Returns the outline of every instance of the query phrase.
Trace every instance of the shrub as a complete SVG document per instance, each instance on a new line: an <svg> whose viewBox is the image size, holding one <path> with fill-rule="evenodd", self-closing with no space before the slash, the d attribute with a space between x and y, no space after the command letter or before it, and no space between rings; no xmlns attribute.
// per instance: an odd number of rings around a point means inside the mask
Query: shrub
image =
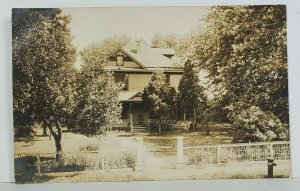
<svg viewBox="0 0 300 191"><path fill-rule="evenodd" d="M217 162L217 153L215 149L189 149L185 151L185 156L187 157L188 161L188 163L192 165L203 164L208 164Z"/></svg>
<svg viewBox="0 0 300 191"><path fill-rule="evenodd" d="M262 110L258 107L254 106L251 106L247 108L240 111L236 111L231 114L231 118L236 129L235 140L237 142L261 142L274 141L289 140L289 133L288 126L281 123L280 119L271 112Z"/></svg>
<svg viewBox="0 0 300 191"><path fill-rule="evenodd" d="M104 157L105 168L111 169L126 168L134 168L136 161L136 154L129 152L112 152L108 154Z"/></svg>
<svg viewBox="0 0 300 191"><path fill-rule="evenodd" d="M91 144L83 145L80 146L79 150L82 151L98 151L100 147L100 144L92 143Z"/></svg>

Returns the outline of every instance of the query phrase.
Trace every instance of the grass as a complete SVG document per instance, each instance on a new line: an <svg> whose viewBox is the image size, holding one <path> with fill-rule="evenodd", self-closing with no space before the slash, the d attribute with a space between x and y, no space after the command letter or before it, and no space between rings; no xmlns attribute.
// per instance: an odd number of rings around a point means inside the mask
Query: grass
<svg viewBox="0 0 300 191"><path fill-rule="evenodd" d="M131 181L136 180L134 181L150 180L154 180L151 178L146 176L144 173L136 172L131 169L118 169L114 170L107 170L87 171L79 173L74 176L70 177L71 176L56 177L50 180L49 182L61 183L65 183L70 182L70 183L75 182L118 182Z"/></svg>
<svg viewBox="0 0 300 191"><path fill-rule="evenodd" d="M202 172L198 174L196 174L190 177L192 179L246 179L250 179L267 178L267 162L265 161L258 161L252 162L248 161L246 162L238 162L223 164L220 166L211 165L209 166L199 166ZM276 161L277 165L274 169L274 178L286 178L290 176L290 161L288 160L283 160L281 161Z"/></svg>
<svg viewBox="0 0 300 191"><path fill-rule="evenodd" d="M171 152L176 152L176 146L177 142L176 137L179 136L184 136L184 147L191 146L205 145L222 144L228 144L232 143L233 137L233 129L231 125L224 123L221 124L217 123L208 123L210 124L200 124L198 129L190 131L179 130L175 131L166 131L159 134L157 133L151 133L148 135L137 135L139 136L143 136L145 143L152 145L156 148L156 151L164 153L167 155ZM206 125L208 125L210 129L210 134L206 136L206 130L205 132Z"/></svg>
<svg viewBox="0 0 300 191"><path fill-rule="evenodd" d="M175 169L176 159L176 136L184 136L184 146L189 146L215 144L228 144L232 143L233 137L233 128L227 124L223 124L209 123L210 135L206 136L205 125L199 125L200 128L192 131L167 131L160 134L152 133L144 133L130 134L123 132L117 132L109 133L100 140L95 137L86 137L69 133L62 137L62 145L64 151L73 152L81 150L89 151L96 150L99 146L106 149L119 149L136 148L136 142L133 138L140 137L144 137L145 155L145 171L137 172L132 169L98 170L93 169L76 173L69 174L63 173L45 174L42 176L35 176L36 169L32 165L25 166L20 160L18 169L20 172L16 174L16 182L21 183L65 182L94 182L105 181L160 180L189 179L217 179L232 178L236 179L251 178L265 178L267 174L267 168L266 161L254 162L238 162L223 164L221 166L207 165L188 166L182 169ZM15 152L23 152L28 153L33 152L42 153L55 151L54 140L49 140L49 137L35 136L35 144L26 143L25 141L15 142ZM278 178L284 177L288 177L290 172L290 161L274 161L279 164L274 169L274 176ZM133 167L135 157L130 156L123 157L127 166ZM34 159L26 158L30 163Z"/></svg>
<svg viewBox="0 0 300 191"><path fill-rule="evenodd" d="M248 179L267 178L267 165L265 160L260 162L241 162L224 164L220 166L213 165L193 166L188 166L182 169L149 169L145 171L140 172L134 171L131 169L102 170L98 171L88 171L82 172L72 176L62 176L58 177L53 175L49 181L50 182L94 182L137 181L162 180L189 180L212 179ZM278 166L274 167L274 178L285 178L289 177L290 170L289 161L277 161Z"/></svg>

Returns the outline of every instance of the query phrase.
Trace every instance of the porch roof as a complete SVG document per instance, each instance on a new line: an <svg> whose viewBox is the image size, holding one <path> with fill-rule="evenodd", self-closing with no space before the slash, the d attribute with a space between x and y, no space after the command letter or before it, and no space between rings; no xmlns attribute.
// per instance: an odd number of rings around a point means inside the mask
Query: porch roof
<svg viewBox="0 0 300 191"><path fill-rule="evenodd" d="M140 92L125 91L121 91L120 93L119 91L119 98L118 96L119 102L141 102L142 100L141 95L140 97Z"/></svg>

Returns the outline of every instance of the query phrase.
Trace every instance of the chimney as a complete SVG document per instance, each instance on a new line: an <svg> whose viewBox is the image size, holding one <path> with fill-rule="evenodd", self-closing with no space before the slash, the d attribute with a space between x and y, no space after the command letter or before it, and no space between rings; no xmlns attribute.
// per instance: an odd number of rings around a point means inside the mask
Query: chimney
<svg viewBox="0 0 300 191"><path fill-rule="evenodd" d="M142 44L141 46L141 40L136 40L136 50L137 54L140 54L141 52L141 48Z"/></svg>

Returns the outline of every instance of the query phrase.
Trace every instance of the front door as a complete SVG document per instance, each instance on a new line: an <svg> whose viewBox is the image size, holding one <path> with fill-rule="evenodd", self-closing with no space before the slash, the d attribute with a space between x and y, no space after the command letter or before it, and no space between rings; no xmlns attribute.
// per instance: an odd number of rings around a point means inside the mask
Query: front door
<svg viewBox="0 0 300 191"><path fill-rule="evenodd" d="M138 115L138 125L144 125L143 121L145 121L143 119L143 115Z"/></svg>

